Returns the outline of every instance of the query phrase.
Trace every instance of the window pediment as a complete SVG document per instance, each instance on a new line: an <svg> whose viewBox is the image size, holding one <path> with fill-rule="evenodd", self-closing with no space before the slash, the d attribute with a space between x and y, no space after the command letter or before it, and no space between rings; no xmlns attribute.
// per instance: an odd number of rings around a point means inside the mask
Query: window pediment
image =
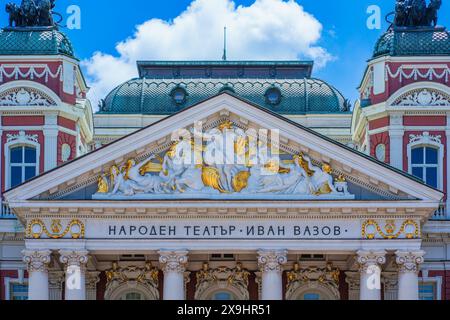
<svg viewBox="0 0 450 320"><path fill-rule="evenodd" d="M7 90L0 94L0 106L52 106L57 105L56 103L50 96L43 92L34 88L24 87L16 87L11 89Z"/></svg>
<svg viewBox="0 0 450 320"><path fill-rule="evenodd" d="M441 91L433 89L426 89L420 88L406 93L399 97L393 104L395 106L450 106L450 95Z"/></svg>

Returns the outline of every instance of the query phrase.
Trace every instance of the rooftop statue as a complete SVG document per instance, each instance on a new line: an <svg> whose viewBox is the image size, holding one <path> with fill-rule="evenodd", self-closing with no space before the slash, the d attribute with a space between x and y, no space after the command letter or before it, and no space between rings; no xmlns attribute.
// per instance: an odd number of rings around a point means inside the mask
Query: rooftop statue
<svg viewBox="0 0 450 320"><path fill-rule="evenodd" d="M397 27L436 27L438 19L438 12L442 4L442 0L430 0L428 6L426 0L397 0L395 11L395 16L394 25Z"/></svg>
<svg viewBox="0 0 450 320"><path fill-rule="evenodd" d="M6 11L9 15L9 27L52 27L57 26L53 18L55 3L56 0L23 0L20 6L14 3L8 3L6 6Z"/></svg>

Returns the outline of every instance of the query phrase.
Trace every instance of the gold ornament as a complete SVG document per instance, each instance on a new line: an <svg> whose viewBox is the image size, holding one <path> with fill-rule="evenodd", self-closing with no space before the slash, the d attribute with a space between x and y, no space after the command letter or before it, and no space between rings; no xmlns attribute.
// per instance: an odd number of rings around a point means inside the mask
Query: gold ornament
<svg viewBox="0 0 450 320"><path fill-rule="evenodd" d="M371 240L375 238L378 233L382 238L390 240L394 239L398 239L403 233L407 239L416 239L420 237L420 228L418 224L413 220L408 220L403 223L397 233L395 233L395 222L391 220L387 221L385 227L387 233L384 232L378 223L374 220L368 220L363 224L362 229L362 238ZM368 227L372 227L376 231L372 232L368 232ZM407 227L412 227L414 231L410 232L406 231Z"/></svg>
<svg viewBox="0 0 450 320"><path fill-rule="evenodd" d="M202 174L202 180L203 182L206 187L210 187L221 192L222 193L227 193L227 191L222 188L220 181L220 174L218 170L218 169L211 167L203 167Z"/></svg>
<svg viewBox="0 0 450 320"><path fill-rule="evenodd" d="M97 193L108 193L109 191L108 181L107 180L105 176L100 176L98 179L98 189Z"/></svg>
<svg viewBox="0 0 450 320"><path fill-rule="evenodd" d="M163 164L162 166L163 160L162 158L158 156L157 158L158 158L159 163L155 163L151 161L148 161L144 166L140 168L139 172L141 176L145 176L148 173L160 173L163 169Z"/></svg>
<svg viewBox="0 0 450 320"><path fill-rule="evenodd" d="M85 226L81 221L76 219L71 221L62 232L62 226L60 220L53 220L51 226L52 233L49 231L45 225L42 220L36 219L31 221L28 225L26 230L26 234L27 238L33 237L35 239L40 239L43 233L52 239L61 239L70 233L72 239L79 239L84 238L85 234Z"/></svg>
<svg viewBox="0 0 450 320"><path fill-rule="evenodd" d="M233 127L233 122L232 122L228 120L218 126L218 129L221 131L227 130L231 130Z"/></svg>
<svg viewBox="0 0 450 320"><path fill-rule="evenodd" d="M247 188L248 184L248 181L251 175L250 172L244 171L240 172L233 178L232 184L234 191L239 193L240 192L246 188Z"/></svg>
<svg viewBox="0 0 450 320"><path fill-rule="evenodd" d="M59 234L61 232L62 228L61 221L59 220L52 220L51 229L54 234Z"/></svg>

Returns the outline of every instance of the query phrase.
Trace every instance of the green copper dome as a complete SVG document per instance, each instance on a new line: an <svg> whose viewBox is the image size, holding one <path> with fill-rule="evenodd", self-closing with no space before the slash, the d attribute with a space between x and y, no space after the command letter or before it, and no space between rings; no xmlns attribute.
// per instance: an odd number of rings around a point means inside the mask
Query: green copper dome
<svg viewBox="0 0 450 320"><path fill-rule="evenodd" d="M74 57L74 51L71 43L67 36L54 28L45 30L31 29L6 29L0 30L0 55L56 55L61 54Z"/></svg>
<svg viewBox="0 0 450 320"><path fill-rule="evenodd" d="M99 113L106 114L133 114L170 115L223 92L229 92L280 114L291 115L313 113L337 113L349 111L349 105L342 95L338 90L321 80L307 78L301 79L246 79L242 78L236 79L213 79L209 78L197 79L151 79L141 78L128 81L114 89L102 103Z"/></svg>
<svg viewBox="0 0 450 320"><path fill-rule="evenodd" d="M400 29L392 28L380 37L377 43L374 51L373 58L385 55L396 56L431 56L450 55L450 34L445 28L404 28Z"/></svg>

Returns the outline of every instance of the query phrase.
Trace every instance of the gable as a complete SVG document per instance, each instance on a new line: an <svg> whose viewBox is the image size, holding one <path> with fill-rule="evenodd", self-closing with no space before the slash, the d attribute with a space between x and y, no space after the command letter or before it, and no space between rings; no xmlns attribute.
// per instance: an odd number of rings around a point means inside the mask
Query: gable
<svg viewBox="0 0 450 320"><path fill-rule="evenodd" d="M442 197L441 193L400 172L284 118L241 100L227 93L218 96L183 111L39 177L4 194L8 202L31 200L94 200L99 201L122 200L191 200L195 199L214 200L272 200L321 201L340 200L352 201L359 200L423 200L438 203ZM223 168L199 163L181 172L176 172L176 168L163 165L175 143L171 139L174 131L184 129L190 132L196 122L202 122L202 130L210 133L218 130L226 124L234 134L251 130L258 132L262 129L268 130L269 136L266 142L271 145L271 132L279 132L280 166L279 171L265 179L254 179L256 169L246 163ZM123 179L130 169L140 166L147 168L143 176L133 176L114 192L114 187L121 174ZM267 162L263 163L257 169L271 169ZM206 142L202 141L202 148L207 148ZM116 173L112 182L111 177L112 171ZM171 174L174 179L163 179ZM169 172L162 176L163 171ZM150 160L149 155L155 156Z"/></svg>

